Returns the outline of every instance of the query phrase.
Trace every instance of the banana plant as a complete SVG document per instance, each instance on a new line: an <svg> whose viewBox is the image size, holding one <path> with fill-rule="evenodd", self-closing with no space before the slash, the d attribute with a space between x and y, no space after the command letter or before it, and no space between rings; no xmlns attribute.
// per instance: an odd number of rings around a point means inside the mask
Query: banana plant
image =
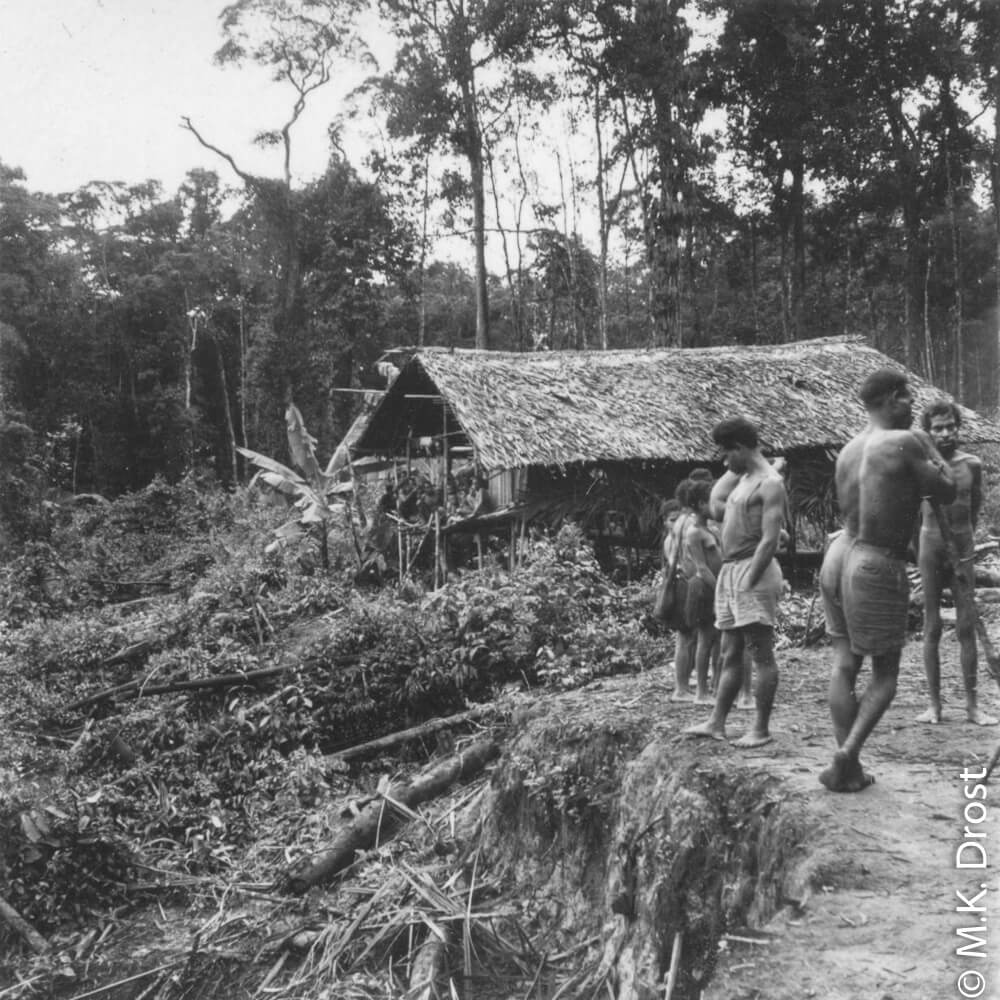
<svg viewBox="0 0 1000 1000"><path fill-rule="evenodd" d="M353 482L338 482L338 472L349 463L341 445L325 469L321 469L315 454L316 439L308 432L301 414L294 403L290 403L285 413L286 427L292 460L299 471L258 452L243 448L237 450L259 469L251 481L250 486L259 480L289 499L298 512L297 516L275 530L276 541L267 547L269 552L311 533L318 533L323 569L329 569L328 534L333 517L346 513L354 529L349 500L331 501L334 497L344 497L353 492ZM360 556L360 548L355 534L355 546Z"/></svg>

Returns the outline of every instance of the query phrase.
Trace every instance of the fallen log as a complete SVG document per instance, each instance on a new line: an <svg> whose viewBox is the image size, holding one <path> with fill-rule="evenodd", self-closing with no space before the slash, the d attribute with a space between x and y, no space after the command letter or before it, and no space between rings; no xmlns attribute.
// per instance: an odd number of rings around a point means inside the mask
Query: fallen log
<svg viewBox="0 0 1000 1000"><path fill-rule="evenodd" d="M28 923L4 898L0 896L0 918L26 941L35 953L42 954L48 951L49 945L45 938Z"/></svg>
<svg viewBox="0 0 1000 1000"><path fill-rule="evenodd" d="M179 691L221 687L254 682L281 674L289 668L285 666L281 666L198 679L181 680L153 685L144 683L145 679L131 681L105 689L75 701L66 706L65 711L74 711L102 701L121 698L142 697Z"/></svg>
<svg viewBox="0 0 1000 1000"><path fill-rule="evenodd" d="M419 948L413 961L410 975L408 996L416 1000L434 1000L441 995L439 988L447 969L448 950L451 946L452 930L446 925L441 925L426 918L429 934Z"/></svg>
<svg viewBox="0 0 1000 1000"><path fill-rule="evenodd" d="M456 782L465 780L481 771L487 763L499 755L499 747L491 740L481 740L463 751L420 772L412 781L393 784L385 794L364 808L355 820L345 827L330 846L318 852L304 863L295 865L276 881L276 886L299 895L327 881L354 862L356 853L393 837L413 815L413 807L440 794Z"/></svg>
<svg viewBox="0 0 1000 1000"><path fill-rule="evenodd" d="M65 707L65 711L74 711L102 701L120 698L144 697L174 692L216 688L251 683L277 676L293 668L295 664L287 664L239 673L234 673L205 678L179 680L157 684L147 684L145 679L131 681L105 689L71 703ZM332 663L342 666L357 662L361 657L356 654L335 658Z"/></svg>
<svg viewBox="0 0 1000 1000"><path fill-rule="evenodd" d="M324 758L325 764L337 761L345 762L371 755L393 748L411 740L434 734L442 730L455 727L466 722L478 720L495 710L492 706L473 709L447 717L429 720L416 726L390 734L328 754Z"/></svg>

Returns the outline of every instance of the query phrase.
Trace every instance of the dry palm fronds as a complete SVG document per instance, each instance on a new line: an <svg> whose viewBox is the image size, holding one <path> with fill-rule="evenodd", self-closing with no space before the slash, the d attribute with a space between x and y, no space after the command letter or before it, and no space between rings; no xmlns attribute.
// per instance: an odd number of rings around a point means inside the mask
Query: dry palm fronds
<svg viewBox="0 0 1000 1000"><path fill-rule="evenodd" d="M798 450L841 446L865 425L865 413L856 393L862 380L877 367L903 368L858 338L831 338L770 346L513 354L504 352L419 350L411 357L358 435L355 447L360 452L395 453L405 448L405 437L433 437L441 433L443 405L462 429L482 468L499 469L614 461L708 462L716 454L710 428L723 418L742 414L759 425L766 452L785 454ZM1000 439L1000 429L971 411L963 410L963 433L969 445ZM917 410L943 393L910 373Z"/></svg>

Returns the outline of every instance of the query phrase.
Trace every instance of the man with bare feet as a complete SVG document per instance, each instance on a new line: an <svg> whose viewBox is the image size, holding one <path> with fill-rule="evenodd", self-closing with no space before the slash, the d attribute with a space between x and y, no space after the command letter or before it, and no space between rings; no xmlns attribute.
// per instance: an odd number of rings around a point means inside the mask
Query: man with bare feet
<svg viewBox="0 0 1000 1000"><path fill-rule="evenodd" d="M956 497L952 473L926 433L912 430L912 396L905 375L888 367L871 373L860 386L859 395L868 413L868 426L844 446L835 465L835 486L845 529L831 540L820 573L820 587L835 660L829 688L830 709L837 746L831 765L818 778L832 792L857 792L874 782L863 770L859 751L895 696L901 652L905 642L910 585L904 566L923 496L948 504ZM872 677L860 701L854 688L865 656L872 657Z"/></svg>
<svg viewBox="0 0 1000 1000"><path fill-rule="evenodd" d="M713 439L724 454L727 470L711 490L710 514L722 523L722 564L716 584L715 603L716 627L721 631L722 667L712 714L707 722L683 730L690 735L725 740L725 723L739 693L743 678L743 653L748 647L757 675L755 695L756 716L753 728L733 744L745 748L761 746L771 741L769 723L778 682L778 672L773 650L776 609L782 594L783 577L775 556L787 508L787 497L783 479L761 453L757 428L743 417L727 419L713 427Z"/></svg>
<svg viewBox="0 0 1000 1000"><path fill-rule="evenodd" d="M978 458L959 449L961 412L953 402L942 399L932 403L922 414L922 425L949 466L957 489L956 499L946 506L935 506L925 500L921 510L922 519L918 545L918 562L924 594L924 661L930 704L917 720L937 725L942 720L940 649L942 626L940 610L943 589L950 586L956 610L956 627L966 699L966 717L969 722L980 725L994 725L999 720L979 709L977 695L977 662L974 556L974 533L982 501L982 466ZM938 511L943 517L955 548L950 548L938 520ZM958 560L957 567L952 561L953 554Z"/></svg>

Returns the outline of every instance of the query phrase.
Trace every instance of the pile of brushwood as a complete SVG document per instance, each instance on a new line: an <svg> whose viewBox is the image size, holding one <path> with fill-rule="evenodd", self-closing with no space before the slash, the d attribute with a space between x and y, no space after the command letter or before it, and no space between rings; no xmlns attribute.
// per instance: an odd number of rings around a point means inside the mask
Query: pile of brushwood
<svg viewBox="0 0 1000 1000"><path fill-rule="evenodd" d="M14 962L25 944L55 941L85 932L97 915L133 905L166 886L185 892L200 879L269 884L328 804L357 786L338 751L439 718L471 712L467 724L506 686L574 685L597 675L640 670L663 657L663 640L643 625L649 587L616 588L602 576L580 534L571 529L535 545L529 563L513 578L496 568L462 575L430 594L416 580L399 589L357 590L349 561L325 574L307 547L274 552L271 532L285 515L253 495L232 496L156 482L145 491L112 503L96 502L67 511L49 539L27 546L4 566L0 578L0 678L4 691L0 732L0 895L11 919L0 922L1 952ZM446 738L431 726L422 742L404 744L405 756L418 761Z"/></svg>
<svg viewBox="0 0 1000 1000"><path fill-rule="evenodd" d="M435 882L420 868L391 861L380 845L426 801L452 788L444 804L426 809L402 840L430 863L455 852L484 785L475 775L492 758L513 698L575 688L597 677L661 667L671 651L669 638L648 621L652 580L616 586L601 573L588 542L571 526L536 542L514 576L498 566L458 574L433 593L419 582L359 590L348 524L331 529L332 570L324 571L306 539L282 550L270 544L284 514L252 491L234 494L159 483L112 503L95 499L62 512L48 539L25 546L0 572L0 998L84 995L96 985L134 974L136 987L119 995L180 996L180 982L200 981L204 996L243 995L280 979L282 996L322 996L306 986L340 975L337 996L385 996L420 979L421 964L438 960L414 947L414 921L438 929L429 940L452 940L459 921L481 954L504 954L517 976L532 976L519 941L507 939L455 883ZM149 920L162 930L167 910L196 916L183 960L113 962L112 943ZM315 901L309 890L361 858L350 904ZM298 954L295 976L244 978L261 962ZM814 617L811 601L800 599L784 630L798 641Z"/></svg>

